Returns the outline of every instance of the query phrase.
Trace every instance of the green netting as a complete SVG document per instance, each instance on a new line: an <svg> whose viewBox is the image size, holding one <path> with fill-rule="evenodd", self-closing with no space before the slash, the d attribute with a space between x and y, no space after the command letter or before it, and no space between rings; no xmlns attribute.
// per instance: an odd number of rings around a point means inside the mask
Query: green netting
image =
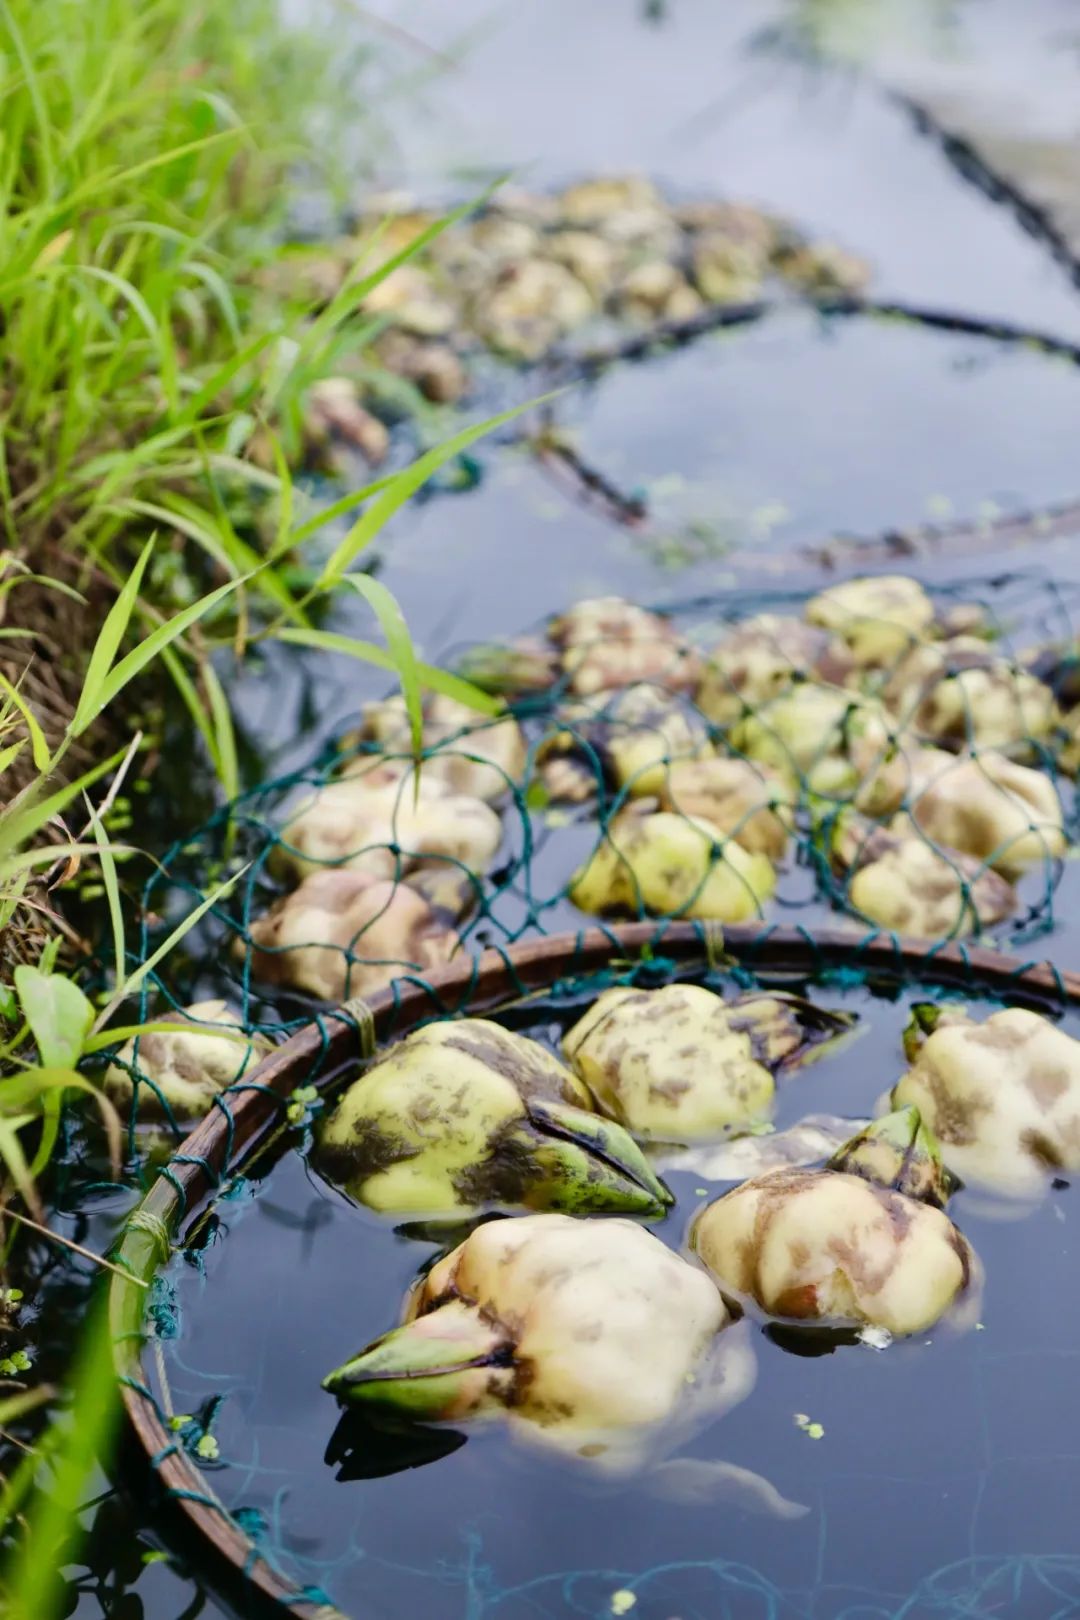
<svg viewBox="0 0 1080 1620"><path fill-rule="evenodd" d="M880 642L891 650L870 664L852 664L841 639L803 624L806 594L740 591L665 606L663 621L634 621L634 641L600 625L575 649L545 641L543 625L516 648L469 649L455 660L477 677L509 689L510 719L486 719L439 698L429 708L420 785L416 786L405 719L394 703L368 706L364 723L287 777L248 792L167 853L143 892L141 962L214 885L235 874L235 883L143 990L143 1014L221 997L249 1036L276 1039L321 1008L367 995L399 975L422 979L465 953L631 917L726 923L762 920L850 930L853 941L870 928L939 940L975 938L1013 948L1068 925L1059 897L1076 818L1070 707L1076 688L1075 594L1035 571L931 588L932 623L861 621L846 627L858 658Z"/></svg>
<svg viewBox="0 0 1080 1620"><path fill-rule="evenodd" d="M795 926L818 966L815 982L845 990L881 973L866 945L891 935L901 983L900 939L914 911L946 919L930 933L926 971L933 982L980 977L965 953L968 938L1025 948L1067 922L1061 894L1076 817L1070 717L1076 687L1075 594L1036 572L931 587L915 624L875 612L843 624L840 635L808 625L806 593L741 591L663 605L662 620L609 604L576 645L566 623L537 626L522 643L467 650L447 661L508 694L509 717L482 719L436 700L428 709L419 789L404 718L393 702L376 705L306 767L246 794L168 852L143 891L140 962L225 878L236 881L142 988L142 1017L191 1006L211 1033L227 1013L238 1021L233 1072L313 1017L327 1042L286 1099L275 1096L278 1144L308 1141L335 1019L355 1022L361 1051L373 1045L366 997L388 984L428 983L442 966L550 935L638 917L655 925L642 960L584 974L573 946L549 1002L619 982L662 983L681 970L663 951L670 922L693 921L715 985L756 983L754 956L726 964L722 929L732 921ZM146 1321L158 1376L134 1381L173 1437L153 1463L180 1452L212 1471L219 1392L178 1422L159 1355L182 1327L173 1274L156 1280ZM111 1060L131 1077L129 1142L133 1159L160 1158L161 1143L140 1128L152 1116L184 1129L147 1035ZM568 1613L599 1614L595 1570L534 1582L535 1592L497 1590L483 1574L468 1612L497 1617L545 1597ZM251 1539L250 1561L286 1570L298 1603L324 1604L334 1571L303 1571L280 1524L241 1514L235 1520ZM706 1606L751 1591L766 1615L805 1612L754 1570L694 1565ZM982 853L954 849L927 823L925 793L962 768L961 821L974 815ZM958 1612L985 1574L973 1563L874 1613ZM216 1186L213 1218L250 1196L249 1166L213 1167L181 1147L163 1173L184 1199L179 1170L195 1162ZM895 864L898 849L919 852L884 891L888 917L867 912L865 874ZM235 1101L260 1085L241 1075L211 1103L232 1134ZM633 841L653 815L665 817L659 856L643 860ZM634 1579L634 1591L672 1589L689 1571L676 1565ZM430 1015L453 1014L467 990L447 999L431 991ZM934 961L950 942L961 945L958 968ZM196 1498L228 1514L210 1483ZM689 790L713 793L705 820ZM1043 1580L1043 1563L1026 1560L1024 1579ZM1005 1576L999 1566L984 1571L991 1591ZM316 896L295 924L297 895ZM169 1232L149 1232L165 1255Z"/></svg>

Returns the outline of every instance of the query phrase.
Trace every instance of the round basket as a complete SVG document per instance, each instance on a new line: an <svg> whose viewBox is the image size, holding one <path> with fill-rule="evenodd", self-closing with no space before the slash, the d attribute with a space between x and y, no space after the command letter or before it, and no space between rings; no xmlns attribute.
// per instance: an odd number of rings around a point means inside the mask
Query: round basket
<svg viewBox="0 0 1080 1620"><path fill-rule="evenodd" d="M329 1089L358 1058L369 1056L376 1044L429 1019L497 1010L521 997L616 967L654 983L674 973L726 966L766 983L855 975L874 986L920 983L947 989L969 989L1048 1012L1080 1002L1080 975L961 944L933 945L880 933L860 938L847 931L812 935L800 928L735 926L725 929L693 923L639 924L567 934L469 959L428 979L401 978L366 1002L351 1002L302 1028L221 1097L155 1182L125 1228L115 1259L128 1276L113 1274L110 1290L110 1319L123 1401L137 1447L223 1579L243 1593L243 1614L264 1603L307 1620L346 1620L320 1593L297 1591L215 1497L207 1479L169 1429L154 1391L161 1374L154 1364L155 1340L147 1325L148 1285L230 1175L239 1170L280 1122L293 1090L304 1084Z"/></svg>

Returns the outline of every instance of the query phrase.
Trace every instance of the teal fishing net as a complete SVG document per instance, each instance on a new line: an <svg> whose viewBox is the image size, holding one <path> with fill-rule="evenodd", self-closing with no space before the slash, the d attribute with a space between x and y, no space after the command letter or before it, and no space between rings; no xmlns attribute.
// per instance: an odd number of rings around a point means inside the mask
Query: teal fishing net
<svg viewBox="0 0 1080 1620"><path fill-rule="evenodd" d="M940 1570L914 1577L931 1559L833 1556L829 1524L848 1522L850 1477L885 1506L926 1485L919 1460L863 1467L847 1438L841 1468L804 1507L813 1534L784 1545L756 1532L738 1557L722 1556L646 1493L627 1498L624 1510L660 1527L629 1568L610 1539L622 1511L596 1507L608 1551L570 1539L521 1563L506 1548L529 1545L528 1517L503 1527L483 1471L515 1502L517 1463L442 1431L415 1450L305 1405L333 1358L328 1330L343 1310L342 1276L361 1268L365 1334L390 1327L404 1285L445 1246L423 1229L367 1224L324 1183L310 1152L343 1023L364 1055L376 1045L369 997L421 989L423 1019L459 1013L476 978L444 995L438 974L493 949L507 964L500 1019L553 1046L573 1013L611 984L660 985L688 971L664 946L673 923L691 923L698 941L694 980L724 991L781 983L858 1014L883 1078L900 1062L900 1029L916 997L989 994L976 944L1012 947L1021 958L993 994L1029 1000L1024 967L1065 937L1075 820L1072 710L1078 695L1074 594L1034 570L901 592L902 610L839 613L802 592L741 590L642 610L606 603L574 638L572 615L509 644L451 651L445 665L506 696L507 712L481 717L439 697L427 702L419 788L409 727L394 700L366 707L303 767L243 795L166 853L143 890L137 962L146 964L183 919L216 895L182 943L145 976L139 1013L161 1020L185 1010L211 1036L234 1018L233 1080L209 1105L226 1136L212 1159L185 1146L188 1118L162 1077L160 1037L148 1034L111 1056L113 1095L125 1073L129 1155L149 1185L160 1163L180 1202L176 1231L140 1209L132 1224L157 1245L162 1264L148 1297L138 1373L127 1378L168 1437L150 1463L186 1460L189 1483L164 1495L199 1504L247 1537L246 1575L275 1570L283 1596L301 1615L435 1612L477 1620L635 1612L650 1620L760 1614L765 1620L1058 1615L1079 1577L1064 1534L1051 1524L1046 1555L992 1556L994 1509L1012 1462L995 1416L993 1388L1026 1365L1021 1337L971 1338L945 1371L945 1401L977 1381L978 1411L965 1410L952 1484L965 1519L942 1528ZM866 1047L857 1043L796 1106L868 1113ZM629 920L647 924L644 948L597 971L584 958L587 931ZM294 1031L312 1023L319 1036L281 1088L250 1078L252 1063ZM552 988L538 998L516 966L514 948L557 934L570 936ZM776 1402L796 1413L812 1408L796 1356L783 1356ZM902 955L909 906L935 919L918 975ZM268 1129L252 1158L236 1125L238 1105L263 1097ZM756 1469L758 1434L728 1415L720 1438ZM691 1162L677 1185L682 1220L714 1178ZM405 1477L417 1496L405 1516L382 1517L380 1489L400 1492ZM1065 988L1049 971L1040 1004L1071 1018ZM559 1490L544 1476L535 1484L544 1512L562 1513ZM756 945L728 953L739 924L762 925ZM660 854L639 847L640 829L660 821ZM449 1510L439 1482L451 1465L461 1498ZM204 1176L208 1198L189 1203L188 1171ZM777 969L776 941L800 958L797 970ZM821 1392L825 1431L844 1420ZM356 1484L356 1509L332 1493ZM959 799L940 788L963 770ZM591 1523L591 1497L569 1519Z"/></svg>
<svg viewBox="0 0 1080 1620"><path fill-rule="evenodd" d="M663 616L623 621L618 603L573 646L550 641L540 625L521 644L449 651L447 663L506 693L507 716L483 717L442 696L428 701L418 789L409 730L398 701L371 705L305 766L245 794L167 852L143 889L138 963L147 961L172 929L222 883L232 883L143 990L144 1013L222 997L248 1033L279 1037L318 1010L379 989L399 974L420 979L462 955L619 920L759 921L913 935L934 942L977 938L1010 949L1061 936L1070 919L1060 900L1075 824L1073 702L1079 694L1075 590L1028 571L918 591L917 628L876 608L839 619L848 637L806 623L807 594L745 590L663 605Z"/></svg>

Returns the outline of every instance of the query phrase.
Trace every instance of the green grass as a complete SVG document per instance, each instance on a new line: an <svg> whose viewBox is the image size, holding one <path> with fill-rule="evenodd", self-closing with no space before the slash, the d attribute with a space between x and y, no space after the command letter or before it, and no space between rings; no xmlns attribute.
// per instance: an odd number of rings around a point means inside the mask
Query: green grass
<svg viewBox="0 0 1080 1620"><path fill-rule="evenodd" d="M379 60L331 2L321 30L288 31L271 0L0 0L0 499L6 548L0 567L0 939L55 931L54 902L41 877L59 863L95 863L106 892L116 977L109 1012L134 988L125 966L117 859L88 795L131 764L131 752L100 726L150 673L171 679L227 796L239 790L238 752L221 658L272 638L345 653L398 673L419 747L422 690L439 686L491 713L492 699L418 661L400 607L385 586L360 571L372 540L429 478L494 424L472 424L403 469L314 513L292 480L307 387L378 332L361 307L373 285L463 211L433 225L407 250L381 263L361 243L353 269L325 308L307 308L289 295L282 227L301 184L332 197L336 166L320 157L375 131L366 91ZM22 1145L39 1127L50 1144L63 1093L84 1087L75 1070L88 1038L80 990L56 972L55 940L38 965L52 995L48 1020L28 978L0 989L0 1165L0 1205L14 1186L33 1204L33 1177L49 1155ZM36 713L33 685L34 607L57 593L74 600L66 715ZM312 619L337 592L362 598L385 644L325 632ZM296 559L329 519L356 518L300 599L289 589ZM271 447L272 472L253 457L254 444Z"/></svg>
<svg viewBox="0 0 1080 1620"><path fill-rule="evenodd" d="M116 979L109 1011L133 988L123 961L123 921L114 853L87 796L132 762L127 749L105 744L100 722L155 670L172 680L227 795L239 790L238 751L218 652L242 657L253 643L274 638L347 653L398 673L419 745L422 689L439 686L491 713L493 700L417 660L401 609L384 585L362 573L365 549L424 483L494 424L474 423L404 468L314 514L292 481L306 387L378 331L361 306L376 282L457 216L431 226L408 250L382 263L364 253L326 308L308 308L289 297L281 230L294 189L304 183L331 195L335 172L317 156L374 129L363 93L378 60L331 4L328 31L289 32L272 0L0 0L0 499L7 549L0 575L0 931L49 933L53 903L39 879L59 861L95 863L107 894ZM49 1155L23 1151L29 1131L53 1141L60 1097L83 1086L75 1071L90 1030L82 1026L81 992L58 974L54 945L39 965L52 987L50 1034L20 985L0 985L0 1163L0 1204L13 1186L32 1204L34 1173ZM35 646L31 603L58 592L75 599L78 645L62 648L76 678L67 715L39 717L24 662ZM323 631L311 618L339 591L362 598L385 645ZM356 519L300 599L289 588L296 557L328 520L352 513ZM248 455L256 441L272 448L273 472ZM68 1022L67 1045L57 1059L57 1025ZM86 831L71 835L62 817L76 816Z"/></svg>
<svg viewBox="0 0 1080 1620"><path fill-rule="evenodd" d="M296 185L332 187L334 165L319 161L372 127L364 92L377 58L349 31L347 6L324 33L286 32L275 0L0 0L0 500L7 543L22 569L21 589L29 569L90 598L85 652L93 645L103 592L130 589L133 631L156 653L175 682L227 791L237 788L235 740L221 681L208 659L218 645L245 648L283 628L310 629L311 605L341 587L346 570L404 500L483 427L403 473L355 492L337 510L367 506L335 564L299 602L287 584L298 549L316 537L327 516L313 513L292 482L307 387L368 344L379 328L361 311L364 297L398 260L365 262L365 247L338 295L324 309L307 308L290 298L278 232ZM415 712L420 677L395 604L367 593ZM174 631L176 613L197 609L199 636ZM111 695L95 689L83 692L80 720ZM8 617L6 654L18 661L20 629ZM45 750L25 712L38 769ZM271 447L271 472L255 460L255 445ZM149 559L139 550L152 532L160 541Z"/></svg>

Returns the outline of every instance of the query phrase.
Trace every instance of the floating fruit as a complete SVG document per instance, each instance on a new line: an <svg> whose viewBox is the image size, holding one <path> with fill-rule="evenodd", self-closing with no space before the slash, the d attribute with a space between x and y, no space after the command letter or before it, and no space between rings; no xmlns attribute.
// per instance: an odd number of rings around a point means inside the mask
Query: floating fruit
<svg viewBox="0 0 1080 1620"><path fill-rule="evenodd" d="M807 622L835 632L847 643L854 661L862 668L888 668L914 645L919 644L934 622L934 606L922 585L914 579L899 574L857 578L828 588L811 599L804 610Z"/></svg>
<svg viewBox="0 0 1080 1620"><path fill-rule="evenodd" d="M925 1332L954 1306L976 1279L979 1266L968 1243L939 1206L944 1193L939 1153L916 1108L904 1108L869 1127L841 1149L824 1169L776 1169L741 1185L706 1207L694 1221L691 1245L724 1291L776 1317L837 1327L872 1325L897 1336Z"/></svg>
<svg viewBox="0 0 1080 1620"><path fill-rule="evenodd" d="M1006 660L984 642L968 636L916 647L899 660L883 691L884 700L903 726L929 740L972 749L1006 748L1038 742L1048 737L1061 718L1052 691L1027 670Z"/></svg>
<svg viewBox="0 0 1080 1620"><path fill-rule="evenodd" d="M762 905L775 889L775 871L765 855L752 855L706 820L669 812L658 812L633 806L612 818L590 860L573 876L568 891L570 899L584 911L599 915L611 911L645 912L735 922L761 915Z"/></svg>
<svg viewBox="0 0 1080 1620"><path fill-rule="evenodd" d="M770 1116L776 1075L808 1060L851 1027L853 1020L793 996L749 993L727 1001L707 988L676 983L651 991L623 987L606 990L565 1036L562 1051L604 1112L642 1137L668 1142L689 1142L712 1138L765 1121Z"/></svg>
<svg viewBox="0 0 1080 1620"><path fill-rule="evenodd" d="M679 759L668 765L658 789L661 808L708 821L750 853L763 855L775 862L782 858L786 849L797 796L785 774L767 765L758 765L747 759L714 756L697 759Z"/></svg>
<svg viewBox="0 0 1080 1620"><path fill-rule="evenodd" d="M550 792L554 780L547 766L558 758L579 759L594 784L599 774L634 797L661 793L675 762L693 761L712 752L707 730L698 717L662 686L639 683L563 705L559 712L560 729L544 741L539 752Z"/></svg>
<svg viewBox="0 0 1080 1620"><path fill-rule="evenodd" d="M679 690L695 685L698 675L698 656L668 619L616 596L584 600L549 623L550 639L562 649L562 664L574 691L584 696L643 681Z"/></svg>
<svg viewBox="0 0 1080 1620"><path fill-rule="evenodd" d="M486 1223L432 1268L410 1297L404 1325L383 1336L329 1375L323 1385L341 1401L429 1422L502 1418L518 1438L608 1469L638 1462L644 1447L664 1437L685 1406L707 1394L714 1414L744 1395L754 1376L740 1345L725 1369L722 1334L731 1319L712 1281L641 1228L627 1221L581 1221L553 1213Z"/></svg>
<svg viewBox="0 0 1080 1620"><path fill-rule="evenodd" d="M278 900L265 915L250 924L253 972L264 981L286 984L332 1003L381 989L401 974L427 974L447 964L460 945L458 936L438 911L410 885L378 878L366 872L327 868L310 873L293 893Z"/></svg>
<svg viewBox="0 0 1080 1620"><path fill-rule="evenodd" d="M837 635L794 618L763 613L735 624L706 656L696 702L704 714L715 723L730 723L773 700L808 678L828 686L841 687L856 667L846 645Z"/></svg>
<svg viewBox="0 0 1080 1620"><path fill-rule="evenodd" d="M178 1030L152 1029L123 1045L102 1079L104 1088L117 1105L129 1105L136 1094L138 1117L161 1118L170 1115L179 1120L195 1119L206 1113L216 1096L237 1081L271 1048L265 1037L245 1035L240 1017L222 1000L205 1000L161 1015L160 1022L190 1025Z"/></svg>
<svg viewBox="0 0 1080 1620"><path fill-rule="evenodd" d="M482 800L448 790L442 782L422 772L418 783L409 773L394 781L372 785L366 776L347 777L321 786L295 810L282 826L277 859L279 867L303 876L329 866L395 881L425 865L449 864L477 876L487 871L502 840L502 827L498 815Z"/></svg>
<svg viewBox="0 0 1080 1620"><path fill-rule="evenodd" d="M450 697L440 694L428 698L423 707L422 746L425 753L421 779L437 781L454 793L489 802L505 797L522 778L528 751L521 729L514 717L488 718ZM404 698L399 695L365 705L359 737L377 743L382 751L408 758L412 748L410 723ZM366 768L367 756L359 755L355 766L361 773ZM349 775L354 767L345 765L344 774Z"/></svg>
<svg viewBox="0 0 1080 1620"><path fill-rule="evenodd" d="M1044 1190L1053 1171L1080 1171L1080 1042L1043 1015L1018 1007L1002 1009L979 1022L957 1008L922 1007L909 1031L908 1044L914 1062L892 1091L892 1105L915 1104L939 1138L947 1165L965 1181L1023 1196L1036 1196Z"/></svg>
<svg viewBox="0 0 1080 1620"><path fill-rule="evenodd" d="M320 1133L319 1160L328 1175L358 1201L382 1211L439 1215L492 1207L661 1215L672 1199L624 1128L596 1116L588 1089L544 1047L484 1019L466 1019L428 1024L389 1049L350 1086Z"/></svg>
<svg viewBox="0 0 1080 1620"><path fill-rule="evenodd" d="M845 896L852 907L873 922L892 931L928 940L977 934L1003 920L1016 909L1017 895L1011 884L974 857L933 846L917 831L907 835L874 826L858 817L844 815L839 821L833 835L833 860L852 873Z"/></svg>

